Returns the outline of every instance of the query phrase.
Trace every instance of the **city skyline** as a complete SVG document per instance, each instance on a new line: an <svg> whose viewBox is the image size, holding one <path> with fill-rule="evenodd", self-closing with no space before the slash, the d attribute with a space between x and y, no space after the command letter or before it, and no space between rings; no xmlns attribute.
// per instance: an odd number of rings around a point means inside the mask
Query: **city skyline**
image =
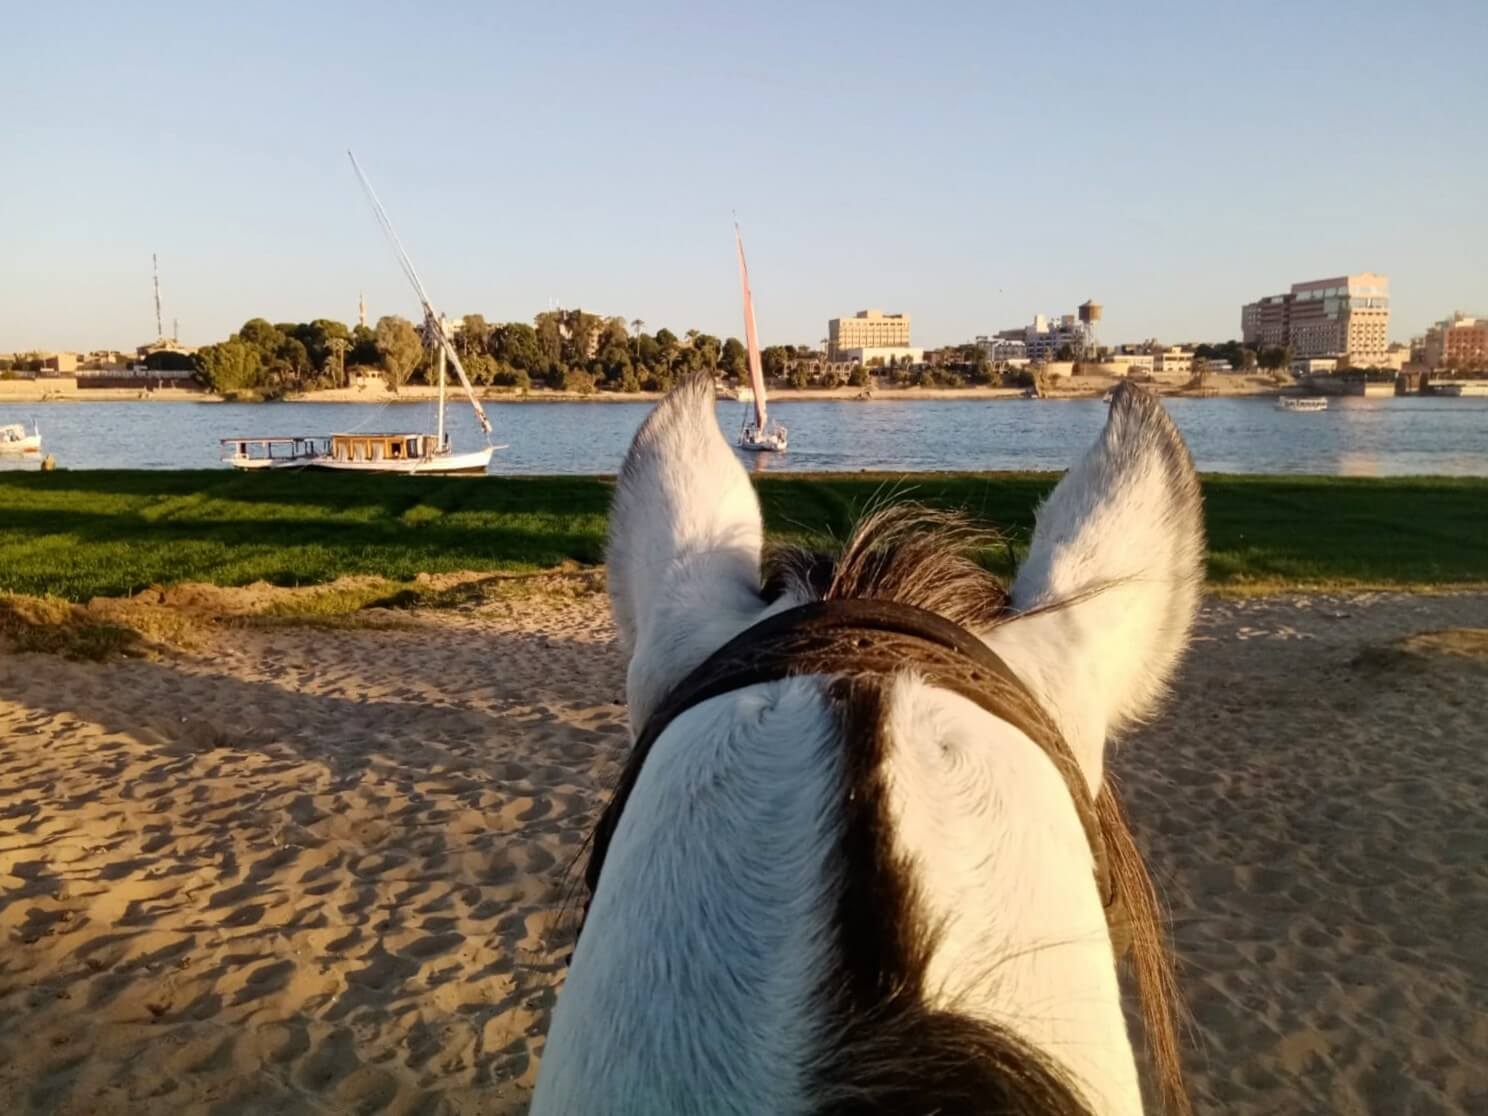
<svg viewBox="0 0 1488 1116"><path fill-rule="evenodd" d="M132 348L154 334L149 255L159 252L166 311L191 345L218 341L249 318L352 321L363 289L372 315L417 313L344 159L355 146L443 311L522 321L556 303L724 337L740 333L730 211L746 228L762 341L818 344L828 320L871 306L913 314L917 345L962 343L1095 298L1106 304L1105 339L1221 340L1240 336L1237 307L1300 276L1383 272L1393 281L1392 341L1406 341L1453 311L1484 312L1488 224L1478 199L1488 151L1460 140L1462 122L1488 93L1471 51L1488 16L1474 4L1358 5L1340 26L1325 5L1215 12L1151 3L1113 13L1059 5L1030 15L951 4L910 15L895 7L854 6L855 19L767 4L748 12L576 6L567 20L451 2L432 9L424 36L400 8L343 4L206 13L183 3L152 3L121 11L99 6L85 20L36 5L13 14L9 37L18 55L1 119L17 169L0 190L0 350ZM1398 44L1430 39L1433 65L1404 79ZM1258 32L1283 18L1289 34L1251 50ZM1171 72L1143 60L1189 60Z"/></svg>

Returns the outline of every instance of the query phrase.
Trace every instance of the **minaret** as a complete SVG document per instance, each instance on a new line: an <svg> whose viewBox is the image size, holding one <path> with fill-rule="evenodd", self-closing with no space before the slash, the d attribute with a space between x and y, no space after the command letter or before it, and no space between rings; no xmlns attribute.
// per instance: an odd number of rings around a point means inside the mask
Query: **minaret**
<svg viewBox="0 0 1488 1116"><path fill-rule="evenodd" d="M160 288L158 274L158 256L152 252L152 264L154 275L154 290L155 310L157 322L157 338L164 339L162 311L161 306Z"/></svg>

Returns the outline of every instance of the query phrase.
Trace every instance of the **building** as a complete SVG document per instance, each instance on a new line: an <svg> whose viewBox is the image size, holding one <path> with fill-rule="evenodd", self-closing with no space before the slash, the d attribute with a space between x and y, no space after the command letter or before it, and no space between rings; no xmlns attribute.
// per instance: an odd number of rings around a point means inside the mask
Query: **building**
<svg viewBox="0 0 1488 1116"><path fill-rule="evenodd" d="M1178 376L1188 376L1193 372L1194 352L1175 346L1159 350L1152 354L1152 370L1155 375Z"/></svg>
<svg viewBox="0 0 1488 1116"><path fill-rule="evenodd" d="M1338 359L1329 357L1298 357L1291 361L1290 370L1294 376L1301 378L1314 375L1335 373L1338 369Z"/></svg>
<svg viewBox="0 0 1488 1116"><path fill-rule="evenodd" d="M911 342L910 315L906 313L886 314L881 309L866 309L851 317L832 319L828 321L828 360L845 360L844 351L851 349L870 349L907 348Z"/></svg>
<svg viewBox="0 0 1488 1116"><path fill-rule="evenodd" d="M977 336L975 343L987 356L995 364L1027 360L1027 348L1025 340L1021 338L1009 338L998 335L993 337Z"/></svg>
<svg viewBox="0 0 1488 1116"><path fill-rule="evenodd" d="M1295 283L1287 294L1268 296L1241 307L1242 343L1253 349L1289 346L1297 358L1336 357L1345 365L1364 366L1382 364L1388 351L1389 285L1387 276L1368 272L1352 275Z"/></svg>
<svg viewBox="0 0 1488 1116"><path fill-rule="evenodd" d="M1423 362L1432 370L1449 369L1488 370L1488 318L1465 315L1459 312L1432 326L1425 335L1423 347Z"/></svg>
<svg viewBox="0 0 1488 1116"><path fill-rule="evenodd" d="M1025 358L1035 361L1050 361L1060 357L1061 350L1077 358L1085 355L1091 343L1091 326L1072 313L1053 318L1040 314L1028 326L999 332L995 338L1007 341L1023 341Z"/></svg>
<svg viewBox="0 0 1488 1116"><path fill-rule="evenodd" d="M918 365L924 362L924 349L905 345L901 346L865 346L844 348L840 350L840 359L854 365L878 367Z"/></svg>

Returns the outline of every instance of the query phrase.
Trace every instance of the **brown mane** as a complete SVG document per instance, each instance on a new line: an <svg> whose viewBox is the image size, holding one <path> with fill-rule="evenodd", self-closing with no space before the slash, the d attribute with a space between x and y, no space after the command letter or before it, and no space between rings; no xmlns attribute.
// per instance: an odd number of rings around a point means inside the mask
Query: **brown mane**
<svg viewBox="0 0 1488 1116"><path fill-rule="evenodd" d="M1010 1033L969 1018L916 1006L911 981L880 990L888 999L875 1005L861 998L846 1012L839 1057L856 1061L855 1086L820 1112L900 1111L915 1082L924 1089L926 1062L940 1065L945 1079L959 1084L937 1112L980 1111L994 1075L1007 1112L1060 1113L1088 1111L1071 1082L1053 1062ZM977 528L965 517L902 503L867 513L836 557L794 546L778 548L767 561L766 598L789 594L801 600L883 599L927 609L976 632L1015 620L1004 584L976 561L974 554L1000 544L1000 537ZM1157 895L1109 777L1096 797L1096 810L1105 836L1112 877L1130 946L1125 958L1135 981L1146 1047L1161 1098L1174 1113L1190 1113L1176 1030L1180 1002L1172 955L1166 943ZM876 734L882 718L881 695L863 682L832 691L845 700L844 740ZM886 844L871 856L847 854L856 870L879 873L879 898L897 888L899 925L917 926L907 871L891 871ZM920 926L900 951L900 961L929 953L934 930ZM877 773L865 769L856 789L871 802ZM911 1030L923 1037L908 1042ZM827 1098L833 1086L823 1079Z"/></svg>

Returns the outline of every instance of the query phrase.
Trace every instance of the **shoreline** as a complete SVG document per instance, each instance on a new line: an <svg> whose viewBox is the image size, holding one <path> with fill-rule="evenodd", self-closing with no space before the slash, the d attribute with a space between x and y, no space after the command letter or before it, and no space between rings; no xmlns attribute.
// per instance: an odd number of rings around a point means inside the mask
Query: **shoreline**
<svg viewBox="0 0 1488 1116"><path fill-rule="evenodd" d="M204 403L255 402L399 404L432 402L438 398L437 387L413 385L396 392L351 388L293 393L280 400L232 400L212 392L171 388L152 391L126 388L82 389L56 386L56 382L0 381L0 404L62 404L100 402L181 402ZM853 387L835 388L779 389L770 393L771 403L813 402L874 403L880 402L1024 400L1027 396L1022 388L977 386L961 388L875 388L868 393ZM530 389L522 393L487 390L476 393L482 404L591 403L655 403L665 396L663 392L600 392L582 394L544 389ZM1200 391L1185 391L1182 384L1144 384L1163 398L1272 398L1285 394L1287 389L1256 377L1238 376L1235 382L1211 383ZM1115 379L1086 379L1082 382L1049 391L1040 400L1097 400L1122 381ZM451 399L463 403L458 394L451 392ZM720 402L732 401L720 395Z"/></svg>

